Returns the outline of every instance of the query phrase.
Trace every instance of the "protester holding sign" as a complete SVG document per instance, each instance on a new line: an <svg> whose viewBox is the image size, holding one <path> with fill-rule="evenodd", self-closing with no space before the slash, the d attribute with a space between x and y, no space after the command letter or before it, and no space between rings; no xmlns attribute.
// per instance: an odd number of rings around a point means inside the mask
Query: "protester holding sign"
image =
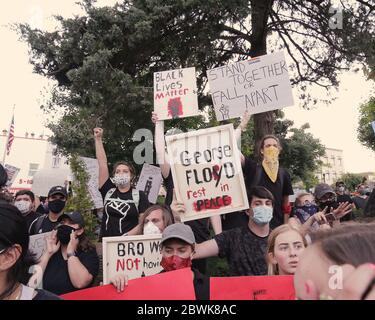
<svg viewBox="0 0 375 320"><path fill-rule="evenodd" d="M273 195L275 199L274 210L274 215L270 225L272 229L287 222L291 211L291 207L289 201L289 195L294 195L290 176L287 170L279 166L279 155L282 150L279 139L273 135L266 135L261 140L258 147L258 157L262 161L261 165L259 164L249 157L244 157L241 153L241 163L243 167L243 171L247 188L254 186L262 186L268 189ZM250 118L248 114L245 114L239 126L236 130L236 137L239 141L241 130L245 131Z"/></svg>
<svg viewBox="0 0 375 320"><path fill-rule="evenodd" d="M47 249L38 264L43 271L43 288L59 295L81 289L89 287L93 282L98 273L99 267L99 259L95 247L89 240L84 233L84 221L82 215L78 212L64 213L58 220L59 226L47 238ZM38 283L41 279L36 280L31 277L31 281Z"/></svg>
<svg viewBox="0 0 375 320"><path fill-rule="evenodd" d="M44 290L36 289L23 285L30 276L28 273L30 267L33 263L32 257L28 256L29 236L26 222L22 215L16 207L10 204L4 202L0 202L0 300L56 300L61 299L57 296Z"/></svg>
<svg viewBox="0 0 375 320"><path fill-rule="evenodd" d="M47 215L43 215L34 220L31 224L29 230L30 235L49 232L53 230L58 224L58 219L61 215L65 207L68 196L66 188L62 186L55 186L50 189L48 195L48 206L49 212Z"/></svg>
<svg viewBox="0 0 375 320"><path fill-rule="evenodd" d="M14 204L17 207L24 217L27 223L28 229L28 231L31 225L34 220L41 216L42 215L34 211L35 209L35 197L34 193L28 190L21 190L16 193L15 197Z"/></svg>
<svg viewBox="0 0 375 320"><path fill-rule="evenodd" d="M196 245L195 238L191 228L187 225L181 223L178 223L167 226L162 234L162 238L160 244L162 259L160 263L164 270L160 272L167 272L185 268L191 268L194 287L197 300L209 300L209 278L200 273L200 272L192 267L192 259ZM118 291L123 291L127 283L127 278L122 274L120 274L111 279L111 283L114 284Z"/></svg>
<svg viewBox="0 0 375 320"><path fill-rule="evenodd" d="M373 244L375 243L375 227L374 223L364 224L352 223L343 224L336 228L311 234L312 244L307 247L301 255L294 278L294 282L297 298L303 300L332 299L375 299L374 283L375 277L375 248Z"/></svg>
<svg viewBox="0 0 375 320"><path fill-rule="evenodd" d="M132 183L135 177L135 170L132 165L126 162L122 161L116 163L113 168L113 178L110 180L108 168L107 159L102 139L103 135L103 128L95 128L94 132L96 155L99 165L99 186L104 202L104 215L102 220L101 233L102 237L122 236L137 226L138 222L139 214L143 213L150 205L146 195L142 192L133 188Z"/></svg>
<svg viewBox="0 0 375 320"><path fill-rule="evenodd" d="M301 254L307 245L307 242L303 234L299 228L295 228L288 224L285 224L274 229L271 233L268 239L267 253L268 269L268 275L290 275L294 274L298 264L300 254Z"/></svg>
<svg viewBox="0 0 375 320"><path fill-rule="evenodd" d="M247 226L240 227L226 231L216 236L212 239L197 245L194 259L199 259L213 256L226 257L229 265L230 275L235 276L260 275L267 275L267 269L266 256L267 242L270 231L269 222L272 220L274 199L273 195L265 187L254 187L249 192L248 199L251 207L247 211L249 218Z"/></svg>

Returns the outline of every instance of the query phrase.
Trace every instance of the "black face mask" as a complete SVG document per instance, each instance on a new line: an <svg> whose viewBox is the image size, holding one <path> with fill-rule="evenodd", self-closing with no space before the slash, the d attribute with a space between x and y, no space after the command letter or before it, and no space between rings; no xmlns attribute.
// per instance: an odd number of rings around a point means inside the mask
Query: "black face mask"
<svg viewBox="0 0 375 320"><path fill-rule="evenodd" d="M55 213L59 213L64 209L66 202L66 201L58 199L57 200L49 201L48 203L48 207L51 212Z"/></svg>
<svg viewBox="0 0 375 320"><path fill-rule="evenodd" d="M320 202L319 205L320 210L324 210L325 207L329 207L327 209L327 213L328 211L329 213L331 208L336 208L337 206L337 202L334 200L330 200L325 202Z"/></svg>
<svg viewBox="0 0 375 320"><path fill-rule="evenodd" d="M60 242L61 244L66 245L70 242L70 238L72 231L73 231L77 230L72 227L67 225L62 225L57 228L57 238Z"/></svg>

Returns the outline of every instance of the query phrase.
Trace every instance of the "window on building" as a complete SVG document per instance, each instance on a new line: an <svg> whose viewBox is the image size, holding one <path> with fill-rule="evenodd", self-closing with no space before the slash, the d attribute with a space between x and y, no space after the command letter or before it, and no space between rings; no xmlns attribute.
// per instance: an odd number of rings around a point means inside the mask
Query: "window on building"
<svg viewBox="0 0 375 320"><path fill-rule="evenodd" d="M39 164L37 163L30 163L29 166L29 171L28 176L29 176L33 177L37 171L39 167Z"/></svg>

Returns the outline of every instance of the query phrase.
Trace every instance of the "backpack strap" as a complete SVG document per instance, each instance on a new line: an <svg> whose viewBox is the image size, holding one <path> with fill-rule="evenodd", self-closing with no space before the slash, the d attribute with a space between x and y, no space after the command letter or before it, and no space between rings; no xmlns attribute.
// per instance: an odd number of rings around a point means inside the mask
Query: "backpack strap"
<svg viewBox="0 0 375 320"><path fill-rule="evenodd" d="M35 230L34 234L38 234L40 229L41 229L44 219L48 216L45 214L39 217L35 220L34 219L34 223L30 226L29 233L32 233L30 232L34 225L34 232Z"/></svg>

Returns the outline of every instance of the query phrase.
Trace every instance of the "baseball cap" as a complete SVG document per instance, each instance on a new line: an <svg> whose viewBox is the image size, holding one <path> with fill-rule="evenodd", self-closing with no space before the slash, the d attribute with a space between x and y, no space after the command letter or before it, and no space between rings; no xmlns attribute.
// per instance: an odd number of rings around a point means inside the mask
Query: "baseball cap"
<svg viewBox="0 0 375 320"><path fill-rule="evenodd" d="M68 195L67 192L66 188L62 186L55 186L51 188L48 193L48 197L53 196L51 195L59 194L63 195L67 198Z"/></svg>
<svg viewBox="0 0 375 320"><path fill-rule="evenodd" d="M315 187L314 196L318 199L322 198L325 194L330 193L335 194L334 190L328 185L328 184L323 183L319 184Z"/></svg>
<svg viewBox="0 0 375 320"><path fill-rule="evenodd" d="M171 225L170 225L165 228L162 234L162 238L160 244L164 243L166 240L174 238L180 239L188 243L189 244L193 244L195 243L195 239L194 234L190 226L187 225L182 223L176 223Z"/></svg>
<svg viewBox="0 0 375 320"><path fill-rule="evenodd" d="M74 224L78 224L80 227L84 227L85 225L85 223L82 214L77 211L73 211L75 212L66 212L61 215L58 219L57 221L60 222L65 218L69 218Z"/></svg>

